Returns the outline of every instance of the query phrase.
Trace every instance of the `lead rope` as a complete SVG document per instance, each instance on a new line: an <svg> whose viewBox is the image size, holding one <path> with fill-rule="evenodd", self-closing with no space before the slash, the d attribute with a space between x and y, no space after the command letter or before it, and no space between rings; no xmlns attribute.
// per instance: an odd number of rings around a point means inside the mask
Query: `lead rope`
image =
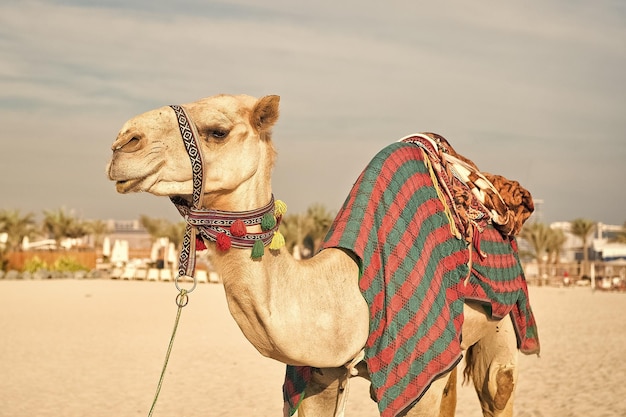
<svg viewBox="0 0 626 417"><path fill-rule="evenodd" d="M173 330L168 347L156 391L151 407L148 414L148 417L151 417L153 413L155 407L162 387L166 370L169 360L173 345L181 314L182 308L186 306L188 302L188 293L186 289L182 289L176 298L176 303L178 307Z"/></svg>
<svg viewBox="0 0 626 417"><path fill-rule="evenodd" d="M175 285L179 292L176 298L176 303L178 307L173 329L155 394L148 416L152 416L161 390L179 323L182 310L189 302L188 294L192 292L197 286L197 279L195 275L195 260L196 228L187 223L183 243L179 257L179 264L178 273L174 281ZM200 208L204 189L203 163L201 150L197 143L195 126L189 122L189 118L183 108L177 105L170 105L176 114L181 135L186 149L191 161L193 186L193 204L194 208ZM180 287L179 282L180 278L190 278L194 281L192 287L188 290Z"/></svg>
<svg viewBox="0 0 626 417"><path fill-rule="evenodd" d="M365 359L365 352L363 348L353 360L346 364L345 365L347 371L344 377L339 382L339 386L337 402L338 403L333 417L345 417L345 413L349 391L350 384L350 380L354 377L358 375L357 365Z"/></svg>

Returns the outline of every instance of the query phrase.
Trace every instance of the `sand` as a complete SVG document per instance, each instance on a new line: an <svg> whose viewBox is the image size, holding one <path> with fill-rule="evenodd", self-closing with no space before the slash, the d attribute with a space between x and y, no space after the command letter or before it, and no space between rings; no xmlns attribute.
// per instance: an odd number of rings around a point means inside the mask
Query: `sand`
<svg viewBox="0 0 626 417"><path fill-rule="evenodd" d="M0 281L0 417L148 416L175 318L177 291L172 283L102 280L50 280L46 281ZM587 288L531 288L531 299L539 325L542 348L541 357L521 356L515 417L583 416L626 416L626 294L594 292ZM190 296L189 304L184 308L164 384L153 416L281 416L284 365L263 357L245 340L227 311L222 286L215 284L201 284ZM354 379L347 412L348 417L373 417L378 415L374 403L369 400L366 381ZM457 417L480 417L481 413L472 387L460 387Z"/></svg>

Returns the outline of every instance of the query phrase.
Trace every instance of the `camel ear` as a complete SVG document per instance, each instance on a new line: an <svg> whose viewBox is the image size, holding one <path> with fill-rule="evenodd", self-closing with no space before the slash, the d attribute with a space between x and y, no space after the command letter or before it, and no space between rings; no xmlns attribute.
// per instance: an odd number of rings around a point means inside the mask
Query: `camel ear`
<svg viewBox="0 0 626 417"><path fill-rule="evenodd" d="M279 116L279 105L280 97L276 95L268 95L259 99L255 105L251 117L251 123L259 132L264 131L268 131L276 122Z"/></svg>

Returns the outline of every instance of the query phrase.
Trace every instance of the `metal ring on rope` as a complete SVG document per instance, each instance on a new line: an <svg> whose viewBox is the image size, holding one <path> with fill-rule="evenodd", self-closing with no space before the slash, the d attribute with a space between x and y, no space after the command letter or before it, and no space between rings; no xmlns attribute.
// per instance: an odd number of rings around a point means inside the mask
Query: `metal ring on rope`
<svg viewBox="0 0 626 417"><path fill-rule="evenodd" d="M185 289L186 293L191 293L196 288L197 284L197 280L195 276L181 275L177 275L175 279L174 280L175 286L179 291L183 291L183 290L179 285L179 279L182 278L188 278L192 280L193 284L191 288L187 290L186 291Z"/></svg>

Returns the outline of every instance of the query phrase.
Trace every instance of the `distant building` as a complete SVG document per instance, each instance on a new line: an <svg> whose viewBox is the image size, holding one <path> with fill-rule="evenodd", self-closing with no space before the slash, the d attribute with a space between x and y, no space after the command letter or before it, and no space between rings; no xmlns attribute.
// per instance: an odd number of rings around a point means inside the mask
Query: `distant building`
<svg viewBox="0 0 626 417"><path fill-rule="evenodd" d="M152 237L141 225L140 220L108 220L107 225L110 231L108 235L111 242L118 240L127 240L131 250L150 250L152 246Z"/></svg>
<svg viewBox="0 0 626 417"><path fill-rule="evenodd" d="M592 235L589 242L589 259L599 261L610 261L618 259L626 259L626 244L623 244L610 242L619 232L623 230L622 226L616 225L609 225L599 222L596 226L596 230L595 235ZM582 239L570 233L570 222L555 222L550 224L551 229L559 229L564 231L567 239L563 247L562 262L571 262L580 261L583 257L583 244Z"/></svg>
<svg viewBox="0 0 626 417"><path fill-rule="evenodd" d="M603 261L609 261L626 260L626 244L621 243L611 242L623 229L623 226L609 225L598 223L597 226L596 237L593 239L592 246L595 256Z"/></svg>

